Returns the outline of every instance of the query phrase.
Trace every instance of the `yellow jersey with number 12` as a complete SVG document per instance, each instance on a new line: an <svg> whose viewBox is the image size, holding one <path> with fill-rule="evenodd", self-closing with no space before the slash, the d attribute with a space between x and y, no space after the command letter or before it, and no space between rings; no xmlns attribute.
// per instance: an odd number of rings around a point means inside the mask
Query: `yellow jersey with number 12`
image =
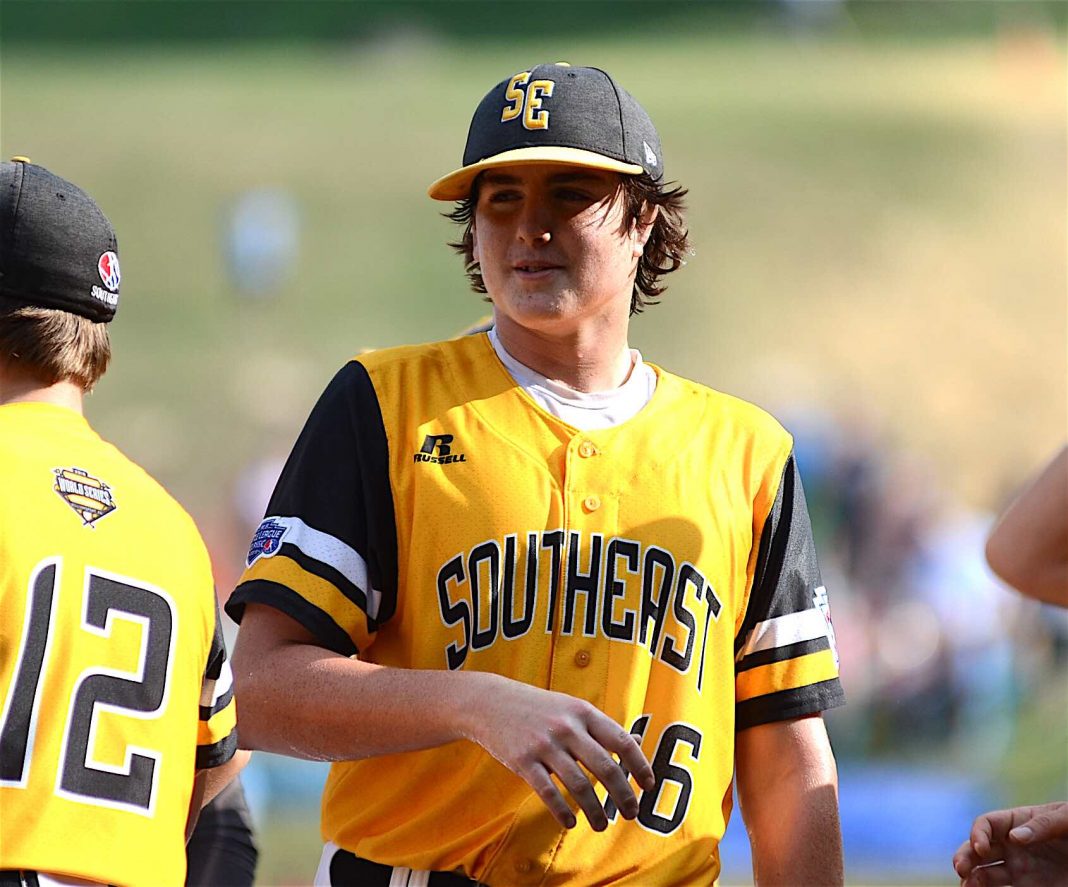
<svg viewBox="0 0 1068 887"><path fill-rule="evenodd" d="M97 435L78 412L41 402L0 405L0 779L0 869L34 870L119 885L180 885L185 875L184 831L195 769L223 764L236 751L235 715L208 554L192 520L158 483Z"/></svg>

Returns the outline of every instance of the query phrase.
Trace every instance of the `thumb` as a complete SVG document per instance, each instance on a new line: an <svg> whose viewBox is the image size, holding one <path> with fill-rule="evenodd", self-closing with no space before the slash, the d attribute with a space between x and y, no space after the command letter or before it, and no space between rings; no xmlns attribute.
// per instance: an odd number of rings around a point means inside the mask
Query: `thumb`
<svg viewBox="0 0 1068 887"><path fill-rule="evenodd" d="M1055 838L1068 837L1068 803L1064 803L1045 810L1009 832L1009 837L1016 843L1025 844L1049 840Z"/></svg>

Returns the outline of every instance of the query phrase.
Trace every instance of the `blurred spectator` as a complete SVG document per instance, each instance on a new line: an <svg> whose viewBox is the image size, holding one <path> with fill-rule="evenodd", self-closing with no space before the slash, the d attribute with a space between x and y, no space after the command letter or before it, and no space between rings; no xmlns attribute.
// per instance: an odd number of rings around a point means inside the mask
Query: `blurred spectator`
<svg viewBox="0 0 1068 887"><path fill-rule="evenodd" d="M998 761L1012 742L1017 704L1033 682L1068 645L1068 620L1055 618L1006 591L982 558L983 544L993 520L989 514L966 507L943 486L939 470L926 457L894 448L878 433L876 417L868 411L853 411L846 420L819 409L794 404L786 412L786 425L796 432L798 459L804 465L816 531L823 542L825 578L836 594L835 621L852 705L827 719L841 757L900 758L941 743L957 746L953 754L967 753L967 768L974 771Z"/></svg>
<svg viewBox="0 0 1068 887"><path fill-rule="evenodd" d="M228 266L233 286L245 297L267 297L276 295L291 284L295 278L299 254L300 218L296 202L288 192L282 189L262 188L247 191L238 197L228 211L226 225L226 243Z"/></svg>

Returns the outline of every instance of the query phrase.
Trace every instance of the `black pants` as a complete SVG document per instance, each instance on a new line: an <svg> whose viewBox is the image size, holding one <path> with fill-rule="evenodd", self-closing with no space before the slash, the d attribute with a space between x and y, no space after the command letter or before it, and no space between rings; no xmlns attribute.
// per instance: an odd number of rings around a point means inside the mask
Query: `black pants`
<svg viewBox="0 0 1068 887"><path fill-rule="evenodd" d="M329 870L331 887L389 887L393 871L393 867L357 857L349 851L338 849L331 860ZM429 874L428 887L479 887L479 883L457 873L436 871Z"/></svg>
<svg viewBox="0 0 1068 887"><path fill-rule="evenodd" d="M202 810L191 838L187 845L187 887L252 887L258 858L258 850L254 842L250 815L240 779L235 779Z"/></svg>

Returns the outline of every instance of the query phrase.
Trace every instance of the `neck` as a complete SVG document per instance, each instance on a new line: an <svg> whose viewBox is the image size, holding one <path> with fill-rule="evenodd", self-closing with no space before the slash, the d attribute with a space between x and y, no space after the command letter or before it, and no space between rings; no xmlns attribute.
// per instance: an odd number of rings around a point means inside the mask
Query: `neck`
<svg viewBox="0 0 1068 887"><path fill-rule="evenodd" d="M44 384L37 378L23 371L0 363L0 405L30 402L51 404L68 408L82 415L84 391L78 384L68 380L64 380L51 384Z"/></svg>
<svg viewBox="0 0 1068 887"><path fill-rule="evenodd" d="M555 331L535 329L518 324L501 313L495 311L495 325L497 334L506 351L519 362L552 380L561 382L578 391L585 392L607 391L619 387L627 380L632 368L632 360L626 334L626 326L612 330L578 329L562 334Z"/></svg>

